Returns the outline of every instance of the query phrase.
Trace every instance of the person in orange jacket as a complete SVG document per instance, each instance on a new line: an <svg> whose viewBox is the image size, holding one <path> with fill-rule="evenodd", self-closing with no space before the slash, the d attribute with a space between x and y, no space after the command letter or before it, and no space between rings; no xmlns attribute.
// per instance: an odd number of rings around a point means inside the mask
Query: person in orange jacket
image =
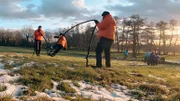
<svg viewBox="0 0 180 101"><path fill-rule="evenodd" d="M102 15L103 18L101 22L100 22L96 20L95 19L95 23L96 23L99 30L98 33L98 38L99 40L97 44L96 51L96 67L100 67L101 69L102 65L102 54L103 50L105 54L106 66L107 67L111 67L110 56L110 50L114 40L115 40L116 26L116 22L114 18L112 16L108 11L104 11Z"/></svg>
<svg viewBox="0 0 180 101"><path fill-rule="evenodd" d="M66 37L62 34L59 35L61 36L56 36L53 38L59 38L57 44L56 44L52 46L50 51L48 55L51 55L49 56L53 57L62 49L66 50L67 48L67 42ZM54 49L54 53L53 51Z"/></svg>
<svg viewBox="0 0 180 101"><path fill-rule="evenodd" d="M35 47L34 46L36 53L37 56L40 56L41 48L41 43L43 39L44 33L43 29L42 31L42 26L39 26L37 30L36 29L34 33Z"/></svg>

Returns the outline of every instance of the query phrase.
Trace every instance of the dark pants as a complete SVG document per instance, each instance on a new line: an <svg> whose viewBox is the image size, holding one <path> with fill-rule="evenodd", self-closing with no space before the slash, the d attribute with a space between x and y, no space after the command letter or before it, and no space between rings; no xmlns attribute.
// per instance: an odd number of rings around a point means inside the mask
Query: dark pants
<svg viewBox="0 0 180 101"><path fill-rule="evenodd" d="M102 67L102 54L103 50L105 54L106 66L107 67L111 67L110 58L110 49L112 45L113 41L114 40L112 40L102 37L99 41L96 48L96 66L98 67Z"/></svg>
<svg viewBox="0 0 180 101"><path fill-rule="evenodd" d="M62 48L63 50L63 46L59 44L55 44L57 45L54 45L49 53L50 56L55 56Z"/></svg>
<svg viewBox="0 0 180 101"><path fill-rule="evenodd" d="M127 59L128 55L124 55L124 60Z"/></svg>
<svg viewBox="0 0 180 101"><path fill-rule="evenodd" d="M40 55L41 49L41 41L37 40L35 40L35 47L36 55Z"/></svg>

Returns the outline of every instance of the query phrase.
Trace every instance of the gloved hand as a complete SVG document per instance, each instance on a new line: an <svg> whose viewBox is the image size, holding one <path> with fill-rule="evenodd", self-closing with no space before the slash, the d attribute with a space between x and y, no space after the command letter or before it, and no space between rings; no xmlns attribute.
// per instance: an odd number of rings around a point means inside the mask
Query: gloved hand
<svg viewBox="0 0 180 101"><path fill-rule="evenodd" d="M93 21L97 24L100 22L97 20Z"/></svg>
<svg viewBox="0 0 180 101"><path fill-rule="evenodd" d="M54 38L59 38L59 36L54 36Z"/></svg>
<svg viewBox="0 0 180 101"><path fill-rule="evenodd" d="M65 47L64 50L67 50Z"/></svg>

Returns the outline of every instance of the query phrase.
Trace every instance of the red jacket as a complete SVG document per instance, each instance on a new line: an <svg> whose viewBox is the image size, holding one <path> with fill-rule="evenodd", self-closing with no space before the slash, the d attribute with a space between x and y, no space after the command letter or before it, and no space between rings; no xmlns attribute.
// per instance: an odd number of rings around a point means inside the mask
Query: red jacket
<svg viewBox="0 0 180 101"><path fill-rule="evenodd" d="M103 19L102 22L98 23L97 25L99 29L98 34L98 38L104 37L108 39L115 40L116 26L116 22L114 18L109 14L110 15L106 15Z"/></svg>

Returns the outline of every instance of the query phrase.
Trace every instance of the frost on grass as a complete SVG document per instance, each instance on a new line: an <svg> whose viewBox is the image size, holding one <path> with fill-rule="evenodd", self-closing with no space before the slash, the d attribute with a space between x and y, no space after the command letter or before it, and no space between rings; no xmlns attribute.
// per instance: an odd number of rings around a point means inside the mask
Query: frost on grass
<svg viewBox="0 0 180 101"><path fill-rule="evenodd" d="M78 82L79 87L75 86L73 82L68 80L67 80L60 82L58 86L57 83L53 83L57 85L57 89L50 90L46 89L45 92L47 94L50 96L54 95L59 96L57 95L66 97L67 96L71 96L72 99L74 99L74 97L80 96L84 98L95 100L99 100L116 101L126 101L133 100L135 101L135 99L131 98L130 94L130 90L125 86L117 85L118 84L113 84L109 87L113 90L111 91L107 90L107 89L100 86L91 84L92 83L82 81Z"/></svg>

